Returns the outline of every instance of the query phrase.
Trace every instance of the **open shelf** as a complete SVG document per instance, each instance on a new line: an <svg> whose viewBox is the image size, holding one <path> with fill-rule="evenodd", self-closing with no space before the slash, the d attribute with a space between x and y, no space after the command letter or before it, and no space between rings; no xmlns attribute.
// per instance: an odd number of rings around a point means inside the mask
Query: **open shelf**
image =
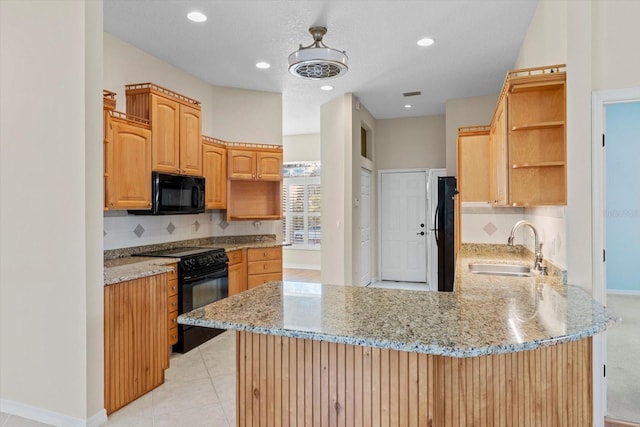
<svg viewBox="0 0 640 427"><path fill-rule="evenodd" d="M513 126L511 130L514 131L522 131L540 129L546 129L560 127L564 126L565 122L563 121L548 121L546 122L542 122Z"/></svg>
<svg viewBox="0 0 640 427"><path fill-rule="evenodd" d="M561 161L550 161L546 162L536 162L517 164L513 164L511 169L529 168L552 167L561 167L565 165L565 162Z"/></svg>
<svg viewBox="0 0 640 427"><path fill-rule="evenodd" d="M227 221L238 220L279 220L282 216L281 201L282 181L271 181L227 180Z"/></svg>

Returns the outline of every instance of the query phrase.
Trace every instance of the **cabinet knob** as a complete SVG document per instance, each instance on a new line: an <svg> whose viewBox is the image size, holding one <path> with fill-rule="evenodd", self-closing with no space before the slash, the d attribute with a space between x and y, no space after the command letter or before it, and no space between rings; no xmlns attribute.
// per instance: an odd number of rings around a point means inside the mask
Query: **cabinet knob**
<svg viewBox="0 0 640 427"><path fill-rule="evenodd" d="M264 271L265 270L267 269L267 265L265 263L263 266Z"/></svg>

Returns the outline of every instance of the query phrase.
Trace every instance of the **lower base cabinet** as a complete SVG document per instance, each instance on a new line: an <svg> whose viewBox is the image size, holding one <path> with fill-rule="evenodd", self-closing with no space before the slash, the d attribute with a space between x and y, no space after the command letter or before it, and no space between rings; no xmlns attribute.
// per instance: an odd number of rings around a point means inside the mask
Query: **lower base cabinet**
<svg viewBox="0 0 640 427"><path fill-rule="evenodd" d="M270 281L282 281L282 247L273 247L271 248L253 248L247 250L247 288L251 289Z"/></svg>
<svg viewBox="0 0 640 427"><path fill-rule="evenodd" d="M247 290L246 256L246 249L239 249L227 252L229 260L228 265L228 292L230 296Z"/></svg>
<svg viewBox="0 0 640 427"><path fill-rule="evenodd" d="M105 410L110 414L158 386L164 382L164 371L168 367L170 350L167 338L170 332L168 317L169 310L168 273L157 275L104 286L104 304Z"/></svg>
<svg viewBox="0 0 640 427"><path fill-rule="evenodd" d="M236 423L237 427L283 425L312 426L409 426L438 427L495 426L593 426L592 411L593 400L591 338L521 352L462 358L449 357L298 338L293 338L239 331L236 335L237 346Z"/></svg>

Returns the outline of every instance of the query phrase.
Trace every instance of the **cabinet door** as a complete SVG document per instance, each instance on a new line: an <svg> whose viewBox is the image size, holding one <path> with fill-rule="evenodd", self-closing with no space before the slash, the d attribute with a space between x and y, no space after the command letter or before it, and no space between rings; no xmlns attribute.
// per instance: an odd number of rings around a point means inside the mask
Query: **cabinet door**
<svg viewBox="0 0 640 427"><path fill-rule="evenodd" d="M179 161L180 157L180 147L179 142L180 134L179 130L180 122L180 103L155 95L151 95L151 125L153 130L152 135L152 144L153 150L152 154L153 170L155 171L173 173L179 173L180 165Z"/></svg>
<svg viewBox="0 0 640 427"><path fill-rule="evenodd" d="M460 133L458 137L458 188L462 202L489 202L489 191L490 169L486 166L489 162L489 135L485 130L484 132Z"/></svg>
<svg viewBox="0 0 640 427"><path fill-rule="evenodd" d="M110 414L153 389L164 382L164 371L169 355L167 340L169 328L167 319L168 303L166 274L159 275L128 281L104 287L104 397L106 412Z"/></svg>
<svg viewBox="0 0 640 427"><path fill-rule="evenodd" d="M111 118L111 149L110 170L108 180L106 200L109 209L149 209L151 205L151 131L147 129L116 118Z"/></svg>
<svg viewBox="0 0 640 427"><path fill-rule="evenodd" d="M282 173L283 157L282 153L278 153L257 151L256 155L257 163L257 179L269 181L278 181L282 180Z"/></svg>
<svg viewBox="0 0 640 427"><path fill-rule="evenodd" d="M228 179L253 180L256 176L256 151L234 150L227 150L228 162Z"/></svg>
<svg viewBox="0 0 640 427"><path fill-rule="evenodd" d="M228 267L228 272L229 296L242 292L247 290L247 278L246 273L244 267L245 263L239 263Z"/></svg>
<svg viewBox="0 0 640 427"><path fill-rule="evenodd" d="M180 105L180 121L179 125L180 133L180 140L179 144L180 148L180 174L201 176L203 174L202 165L201 110L185 105Z"/></svg>
<svg viewBox="0 0 640 427"><path fill-rule="evenodd" d="M226 148L204 143L202 148L203 174L205 178L205 209L226 209L227 204L226 187L227 171Z"/></svg>
<svg viewBox="0 0 640 427"><path fill-rule="evenodd" d="M104 110L103 127L103 204L104 210L109 210L110 178L113 174L113 169L112 165L113 153L112 124L109 111Z"/></svg>
<svg viewBox="0 0 640 427"><path fill-rule="evenodd" d="M508 98L504 97L498 104L493 123L492 123L489 142L489 168L490 172L489 183L489 199L494 206L504 206L508 205L508 165L507 138L508 134L506 113L507 111L505 104Z"/></svg>

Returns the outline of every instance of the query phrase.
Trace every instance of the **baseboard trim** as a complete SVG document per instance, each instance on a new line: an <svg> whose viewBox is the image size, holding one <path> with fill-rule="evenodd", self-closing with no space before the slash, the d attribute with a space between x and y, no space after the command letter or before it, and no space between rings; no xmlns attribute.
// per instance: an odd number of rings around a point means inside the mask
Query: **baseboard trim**
<svg viewBox="0 0 640 427"><path fill-rule="evenodd" d="M624 290L608 289L606 290L607 294L621 295L640 296L640 290Z"/></svg>
<svg viewBox="0 0 640 427"><path fill-rule="evenodd" d="M320 270L320 266L316 265L296 264L287 264L282 266L285 269L296 269L315 270Z"/></svg>
<svg viewBox="0 0 640 427"><path fill-rule="evenodd" d="M616 420L605 417L605 421L604 423L605 427L640 427L640 424L639 424L632 422Z"/></svg>
<svg viewBox="0 0 640 427"><path fill-rule="evenodd" d="M76 418L53 411L19 402L6 399L0 399L0 411L12 415L55 426L66 427L99 427L107 422L107 417L106 410L102 409L97 413L87 419Z"/></svg>

